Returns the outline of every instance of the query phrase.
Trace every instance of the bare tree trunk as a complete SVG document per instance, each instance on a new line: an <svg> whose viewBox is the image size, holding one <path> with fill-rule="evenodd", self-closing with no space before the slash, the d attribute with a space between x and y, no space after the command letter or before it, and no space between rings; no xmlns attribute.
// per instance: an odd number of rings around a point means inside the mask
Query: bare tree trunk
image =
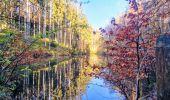
<svg viewBox="0 0 170 100"><path fill-rule="evenodd" d="M58 29L56 36L58 41L58 43L60 43L60 35L61 29L60 30L60 25L59 21L57 25Z"/></svg>
<svg viewBox="0 0 170 100"><path fill-rule="evenodd" d="M60 27L60 43L63 43L63 31L64 33L63 28L63 22L61 22Z"/></svg>
<svg viewBox="0 0 170 100"><path fill-rule="evenodd" d="M21 25L20 18L21 20L20 15L20 7L19 5L19 9L18 20L18 27L20 32L20 23ZM18 1L20 5L20 0L18 0Z"/></svg>
<svg viewBox="0 0 170 100"><path fill-rule="evenodd" d="M51 32L52 30L52 2L54 1L50 0L50 27L49 28Z"/></svg>
<svg viewBox="0 0 170 100"><path fill-rule="evenodd" d="M59 34L58 32L59 43L62 43L62 25L63 24L59 23Z"/></svg>
<svg viewBox="0 0 170 100"><path fill-rule="evenodd" d="M11 19L11 23L10 21L11 26L13 26L13 11L11 11L11 17L10 15Z"/></svg>
<svg viewBox="0 0 170 100"><path fill-rule="evenodd" d="M137 59L137 73L136 86L136 100L138 100L140 96L140 91L139 82L140 78L139 80L140 70L140 60L139 47L139 36L136 43L137 47L136 46ZM138 27L138 31L139 33L139 29Z"/></svg>
<svg viewBox="0 0 170 100"><path fill-rule="evenodd" d="M63 32L63 41L65 47L66 45L66 31L67 29L66 30L67 26L66 14L67 10L65 8L64 18L64 22L63 27L64 25ZM67 4L67 1L66 2ZM67 7L66 6L66 8L67 8Z"/></svg>
<svg viewBox="0 0 170 100"><path fill-rule="evenodd" d="M70 32L69 43L71 49L72 46L72 32Z"/></svg>
<svg viewBox="0 0 170 100"><path fill-rule="evenodd" d="M47 3L46 5L47 1L48 0L44 0L44 7L43 10L44 8L43 14L44 20L43 29L43 33L45 39L46 36L46 14L47 8L46 10ZM46 38L45 41L44 45L46 48L47 43L46 45Z"/></svg>
<svg viewBox="0 0 170 100"><path fill-rule="evenodd" d="M34 27L33 25L34 29L34 39L35 37L35 31L36 33L35 24L35 18L32 20L34 20L33 24L34 22Z"/></svg>
<svg viewBox="0 0 170 100"><path fill-rule="evenodd" d="M11 24L13 24L12 20L13 22L13 11L12 6L11 8L10 11L11 9L10 14L10 26L14 26ZM12 5L10 0L10 6Z"/></svg>
<svg viewBox="0 0 170 100"><path fill-rule="evenodd" d="M64 33L63 42L66 47L66 28L64 28L64 32L62 33Z"/></svg>
<svg viewBox="0 0 170 100"><path fill-rule="evenodd" d="M39 24L38 29L39 27L38 31L40 35L41 31L41 18L40 11L38 17L39 15Z"/></svg>
<svg viewBox="0 0 170 100"><path fill-rule="evenodd" d="M53 37L55 42L56 40L57 42L57 35L56 37L57 33L58 32L54 32L55 30L55 22L53 22L53 24L52 29L54 33L54 37Z"/></svg>
<svg viewBox="0 0 170 100"><path fill-rule="evenodd" d="M49 29L51 33L52 31L52 2L54 1L50 0L50 26ZM51 43L49 41L49 50L51 49L51 45L50 47ZM52 33L50 36L52 40Z"/></svg>
<svg viewBox="0 0 170 100"><path fill-rule="evenodd" d="M29 0L27 0L26 5L26 23L25 21L26 25L26 31L24 35L25 40L28 41L28 39L30 32L30 12L29 5L30 7L29 2Z"/></svg>

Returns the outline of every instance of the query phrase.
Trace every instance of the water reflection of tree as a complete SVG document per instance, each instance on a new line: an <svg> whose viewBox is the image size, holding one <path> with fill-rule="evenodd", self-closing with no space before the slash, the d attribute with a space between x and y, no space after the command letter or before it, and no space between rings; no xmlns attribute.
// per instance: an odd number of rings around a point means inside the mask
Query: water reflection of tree
<svg viewBox="0 0 170 100"><path fill-rule="evenodd" d="M49 99L52 97L53 99L60 100L67 99L71 99L75 100L76 99L80 99L82 94L86 88L86 86L88 83L90 79L90 77L85 75L84 73L86 73L84 67L87 66L87 59L82 59L84 58L78 59L79 58L74 58L68 61L65 61L56 65L52 65L55 64L50 62L48 64L44 64L42 67L44 68L38 70L34 70L33 73L30 73L26 72L24 73L28 76L23 79L24 81L23 90L25 91L20 93L20 98L27 99L25 98L31 99L31 98L34 94L37 98L41 96L42 96L43 99Z"/></svg>
<svg viewBox="0 0 170 100"><path fill-rule="evenodd" d="M124 97L128 100L134 100L135 98L135 90L134 85L131 81L119 79L113 78L115 79L110 80L106 79L107 83L109 83L109 84L111 88L112 89L116 90L124 96L126 96Z"/></svg>
<svg viewBox="0 0 170 100"><path fill-rule="evenodd" d="M108 83L110 88L115 89L113 90L118 90L121 94L125 96L127 100L134 100L135 98L135 84L134 77L129 74L128 71L120 69L120 68L115 66L113 61L115 61L112 58L106 57L104 59L103 57L103 62L107 62L106 64L102 66L96 67L94 68L98 68L100 69L100 73L97 73L98 78L99 77L103 77L105 79L106 83ZM125 73L122 73L123 72Z"/></svg>

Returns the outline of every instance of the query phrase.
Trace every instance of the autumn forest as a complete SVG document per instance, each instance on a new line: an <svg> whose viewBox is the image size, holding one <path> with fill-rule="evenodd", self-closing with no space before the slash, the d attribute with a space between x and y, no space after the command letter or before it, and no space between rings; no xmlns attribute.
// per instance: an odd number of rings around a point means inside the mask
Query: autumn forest
<svg viewBox="0 0 170 100"><path fill-rule="evenodd" d="M99 0L0 0L0 100L170 100L170 16L170 0L107 0L109 1ZM109 23L101 23L101 26L97 30L93 23L99 23L102 17L103 18L113 14L117 15L109 19ZM118 14L114 12L123 9L123 5L127 8ZM99 7L101 11L96 11L94 7ZM95 16L92 20L90 15ZM108 6L114 2L113 6ZM118 5L120 2L122 5Z"/></svg>

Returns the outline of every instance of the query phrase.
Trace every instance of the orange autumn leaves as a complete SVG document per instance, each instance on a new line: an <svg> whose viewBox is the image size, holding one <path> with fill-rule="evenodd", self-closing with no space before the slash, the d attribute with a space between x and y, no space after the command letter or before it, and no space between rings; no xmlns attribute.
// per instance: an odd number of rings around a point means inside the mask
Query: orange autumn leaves
<svg viewBox="0 0 170 100"><path fill-rule="evenodd" d="M107 49L106 54L108 54L109 61L107 66L101 69L101 70L105 70L99 74L110 80L125 80L123 79L130 80L135 80L137 77L138 69L139 71L139 78L142 79L149 77L147 76L149 71L153 70L152 65L153 67L155 55L154 49L155 51L155 47L156 37L160 34L158 33L151 34L151 32L147 30L150 26L150 17L151 13L149 11L148 13L144 12L140 12L139 14L135 14L131 13L124 15L127 19L126 25L123 25L117 24L117 29L113 30L107 34L114 37L115 38L105 41L106 49Z"/></svg>

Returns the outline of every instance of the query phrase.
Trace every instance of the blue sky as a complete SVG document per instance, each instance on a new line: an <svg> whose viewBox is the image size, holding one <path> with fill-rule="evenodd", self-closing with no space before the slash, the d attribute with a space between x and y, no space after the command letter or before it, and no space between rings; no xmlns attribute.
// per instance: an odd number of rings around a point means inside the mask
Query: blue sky
<svg viewBox="0 0 170 100"><path fill-rule="evenodd" d="M86 15L90 25L95 29L97 29L101 27L105 27L109 21L112 20L110 19L119 15L123 12L126 11L126 10L128 6L128 2L125 0L90 0L90 3L88 4L83 5L83 13ZM87 0L82 0L85 1Z"/></svg>

